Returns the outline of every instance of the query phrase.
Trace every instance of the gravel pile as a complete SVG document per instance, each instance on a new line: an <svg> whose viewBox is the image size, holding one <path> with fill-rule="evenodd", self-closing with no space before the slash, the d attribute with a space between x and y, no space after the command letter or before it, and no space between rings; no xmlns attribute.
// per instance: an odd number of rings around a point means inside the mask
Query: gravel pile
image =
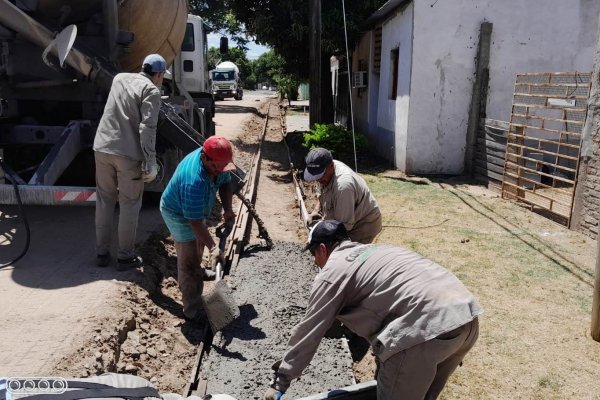
<svg viewBox="0 0 600 400"><path fill-rule="evenodd" d="M305 311L312 282L317 271L309 254L301 252L302 245L276 241L271 251L261 248L248 249L227 282L233 287L237 302L240 306L241 316L224 330L215 336L210 355L202 365L203 373L208 379L207 393L226 393L240 400L261 399L272 376L271 365L283 356L293 326L300 321ZM312 362L299 380L294 381L285 396L287 400L318 393L352 384L353 380L351 369L352 359L344 339L326 339L322 342Z"/></svg>

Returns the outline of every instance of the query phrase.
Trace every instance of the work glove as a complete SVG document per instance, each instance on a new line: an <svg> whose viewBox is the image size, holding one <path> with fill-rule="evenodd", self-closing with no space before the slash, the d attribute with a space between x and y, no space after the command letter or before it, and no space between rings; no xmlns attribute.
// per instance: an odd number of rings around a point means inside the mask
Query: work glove
<svg viewBox="0 0 600 400"><path fill-rule="evenodd" d="M155 180L158 173L158 165L155 163L147 163L143 169L142 179L145 183L149 183Z"/></svg>
<svg viewBox="0 0 600 400"><path fill-rule="evenodd" d="M307 226L310 227L320 220L322 219L322 217L318 211L313 211L307 218Z"/></svg>
<svg viewBox="0 0 600 400"><path fill-rule="evenodd" d="M283 393L273 388L269 388L265 393L264 400L278 400L282 398L283 394Z"/></svg>
<svg viewBox="0 0 600 400"><path fill-rule="evenodd" d="M209 267L214 271L218 262L224 263L224 260L223 253L219 247L220 246L214 246L210 253L209 263Z"/></svg>

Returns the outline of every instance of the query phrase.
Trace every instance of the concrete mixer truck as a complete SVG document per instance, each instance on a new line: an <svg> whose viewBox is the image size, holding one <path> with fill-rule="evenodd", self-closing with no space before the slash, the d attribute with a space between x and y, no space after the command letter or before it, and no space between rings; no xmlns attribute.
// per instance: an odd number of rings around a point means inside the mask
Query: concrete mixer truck
<svg viewBox="0 0 600 400"><path fill-rule="evenodd" d="M171 79L165 81L157 134L156 148L160 171L156 181L147 185L146 190L162 191L181 158L201 144L205 137L215 133L212 118L215 103L210 92L207 65L206 26L200 17L187 15L187 0L22 0L16 1L0 0L0 158L0 203L15 204L20 196L24 204L94 204L95 196L93 152L91 148L97 124L102 115L105 102L114 75L120 71L138 72L146 54L160 53L170 66Z"/></svg>
<svg viewBox="0 0 600 400"><path fill-rule="evenodd" d="M239 69L233 62L225 61L216 65L215 69L210 72L212 83L212 94L216 100L223 100L221 99L232 97L236 100L242 100L243 96L243 92Z"/></svg>

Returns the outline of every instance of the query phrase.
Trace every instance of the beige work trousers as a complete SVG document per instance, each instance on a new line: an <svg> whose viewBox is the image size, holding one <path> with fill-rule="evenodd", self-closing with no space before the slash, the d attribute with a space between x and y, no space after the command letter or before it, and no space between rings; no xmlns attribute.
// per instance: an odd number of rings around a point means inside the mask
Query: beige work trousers
<svg viewBox="0 0 600 400"><path fill-rule="evenodd" d="M97 194L95 219L96 229L97 254L106 254L110 252L113 230L114 209L118 199L119 205L118 234L118 259L129 259L133 257L139 213L142 203L144 184L142 177L141 162L129 159L121 156L95 151L96 179Z"/></svg>
<svg viewBox="0 0 600 400"><path fill-rule="evenodd" d="M177 255L178 285L182 294L183 312L187 318L192 319L198 316L198 312L203 309L202 295L203 289L203 279L205 276L205 270L201 265L204 249L204 245L195 240L187 242L174 242Z"/></svg>
<svg viewBox="0 0 600 400"><path fill-rule="evenodd" d="M348 236L350 237L352 241L364 244L372 243L377 236L381 232L382 226L382 218L381 214L378 209L377 212L367 216L362 220L356 223L351 231L348 232Z"/></svg>
<svg viewBox="0 0 600 400"><path fill-rule="evenodd" d="M376 375L377 383L377 400L433 400L437 398L443 389L449 377L460 364L467 353L474 345L478 337L479 330L478 319L474 320L452 331L398 353L388 359L382 363L378 363L378 370Z"/></svg>

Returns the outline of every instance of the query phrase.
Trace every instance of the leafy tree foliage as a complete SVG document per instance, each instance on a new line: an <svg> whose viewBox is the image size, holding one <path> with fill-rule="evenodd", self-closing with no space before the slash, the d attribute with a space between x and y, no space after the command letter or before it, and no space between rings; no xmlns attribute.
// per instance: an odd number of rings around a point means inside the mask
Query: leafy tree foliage
<svg viewBox="0 0 600 400"><path fill-rule="evenodd" d="M295 74L301 79L307 79L309 72L308 58L309 50L309 21L307 0L190 0L192 11L206 19L218 30L225 32L244 47L249 35L258 43L268 45L285 60L284 68L286 72ZM326 62L331 54L345 52L342 5L342 1L322 0L322 59ZM376 10L384 4L387 0L345 0L349 45L352 49L361 32L361 24Z"/></svg>
<svg viewBox="0 0 600 400"><path fill-rule="evenodd" d="M285 62L282 57L278 55L272 50L261 54L253 63L253 70L257 83L274 83L278 79L284 75L284 66Z"/></svg>

